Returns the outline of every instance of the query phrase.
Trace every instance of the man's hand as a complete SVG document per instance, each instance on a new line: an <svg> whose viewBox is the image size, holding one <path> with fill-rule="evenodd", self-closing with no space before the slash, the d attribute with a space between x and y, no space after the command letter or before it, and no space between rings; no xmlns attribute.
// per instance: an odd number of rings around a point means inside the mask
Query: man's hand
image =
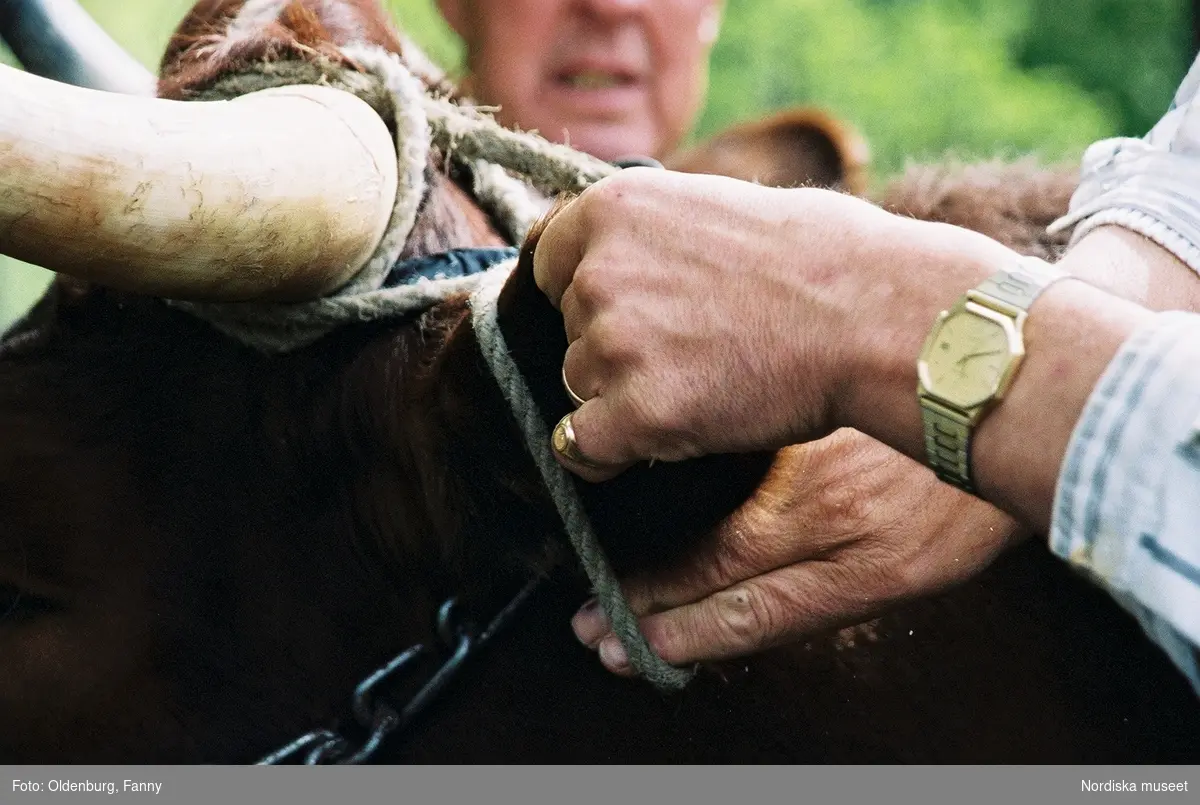
<svg viewBox="0 0 1200 805"><path fill-rule="evenodd" d="M816 630L860 623L904 601L940 590L970 578L1025 535L1014 521L989 504L943 484L921 465L854 430L842 429L821 440L784 450L766 481L752 499L726 521L706 547L668 575L630 580L624 587L651 645L667 662L682 664L740 656L792 640ZM596 607L588 605L575 616L573 626L581 642L598 649L605 666L618 673L630 673L619 644Z"/></svg>
<svg viewBox="0 0 1200 805"><path fill-rule="evenodd" d="M1010 265L1016 254L989 238L965 229L896 217L863 200L821 189L775 189L715 176L694 176L631 168L601 181L549 216L534 251L534 273L538 286L563 314L568 343L563 378L583 403L571 417L573 451L555 454L570 470L591 481L601 481L644 459L675 461L707 454L775 449L826 435L840 425L855 425L881 439L885 436L843 416L873 414L883 433L899 431L908 454L923 452L916 387L916 355L937 314L998 267Z"/></svg>

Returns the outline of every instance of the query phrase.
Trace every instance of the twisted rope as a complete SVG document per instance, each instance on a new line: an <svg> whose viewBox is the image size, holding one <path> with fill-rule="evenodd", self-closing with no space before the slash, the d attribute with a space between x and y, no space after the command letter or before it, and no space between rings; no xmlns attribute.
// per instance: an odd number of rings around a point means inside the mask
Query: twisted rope
<svg viewBox="0 0 1200 805"><path fill-rule="evenodd" d="M226 334L263 351L284 352L303 347L342 325L418 313L463 291L469 291L474 330L486 360L520 426L527 447L554 502L569 539L633 668L660 689L682 689L694 673L668 665L650 648L597 539L569 473L549 455L549 435L531 392L511 356L497 322L496 301L515 264L515 258L477 275L442 279L418 278L407 284L383 287L413 227L427 188L424 175L432 146L473 173L475 197L500 220L513 244L522 242L528 230L548 206L549 198L534 194L529 185L546 193L578 192L618 170L614 166L529 133L511 131L499 125L484 111L432 96L396 54L363 43L343 48L343 52L367 73L321 63L264 64L260 72L228 77L198 97L233 97L249 91L291 83L327 83L360 96L381 113L389 105L396 133L400 188L384 237L360 272L332 296L301 303L170 303L206 320ZM255 0L255 12L269 13L273 0Z"/></svg>
<svg viewBox="0 0 1200 805"><path fill-rule="evenodd" d="M486 360L520 426L530 453L554 502L569 539L593 587L600 605L627 654L631 665L638 673L661 690L682 689L694 675L694 671L677 668L665 662L654 652L639 629L637 616L632 612L580 500L572 477L552 456L549 449L549 434L532 393L512 358L498 323L497 300L512 267L486 272L481 278L481 284L469 298L473 327Z"/></svg>
<svg viewBox="0 0 1200 805"><path fill-rule="evenodd" d="M207 321L223 333L265 352L286 352L311 344L340 325L415 314L456 294L475 288L476 277L421 281L386 289L381 287L400 254L417 217L427 186L424 175L433 146L442 149L447 158L471 169L476 197L502 223L511 242L519 245L528 230L549 205L549 197L535 193L529 185L551 194L580 190L618 170L607 163L531 134L506 130L483 111L429 95L423 82L393 53L373 45L360 44L343 47L343 53L366 72L326 62L263 62L256 72L231 75L192 97L200 100L228 98L271 87L299 83L325 83L357 95L391 118L395 129L400 183L385 235L361 270L343 287L328 297L297 303L202 303L171 300L167 302ZM528 185L509 173L526 178Z"/></svg>
<svg viewBox="0 0 1200 805"><path fill-rule="evenodd" d="M480 161L495 164L526 178L538 188L554 193L578 192L619 170L610 164L562 145L550 142L532 133L514 131L503 127L483 111L426 95L424 99L424 108L432 129L434 144L467 163Z"/></svg>

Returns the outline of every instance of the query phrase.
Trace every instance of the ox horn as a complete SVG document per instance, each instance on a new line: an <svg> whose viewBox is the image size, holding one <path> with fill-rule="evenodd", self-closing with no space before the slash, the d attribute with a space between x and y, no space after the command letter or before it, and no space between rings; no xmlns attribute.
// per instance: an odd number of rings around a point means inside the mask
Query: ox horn
<svg viewBox="0 0 1200 805"><path fill-rule="evenodd" d="M0 33L24 68L31 73L80 86L127 94L154 95L155 77L110 37L75 0L0 0Z"/></svg>
<svg viewBox="0 0 1200 805"><path fill-rule="evenodd" d="M230 101L192 103L114 94L72 87L0 65L0 253L117 289L188 300L297 300L319 296L341 286L366 262L384 233L396 197L397 171L395 145L382 119L358 97L324 86L295 86L261 91Z"/></svg>

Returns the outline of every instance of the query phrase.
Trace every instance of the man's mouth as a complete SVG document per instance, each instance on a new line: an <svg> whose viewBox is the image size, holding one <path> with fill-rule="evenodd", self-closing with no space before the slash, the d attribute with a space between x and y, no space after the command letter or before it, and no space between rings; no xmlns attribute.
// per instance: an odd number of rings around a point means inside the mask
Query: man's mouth
<svg viewBox="0 0 1200 805"><path fill-rule="evenodd" d="M560 75L559 80L566 85L574 89L591 90L609 89L628 86L634 83L633 79L629 76L599 71L584 71L580 72Z"/></svg>

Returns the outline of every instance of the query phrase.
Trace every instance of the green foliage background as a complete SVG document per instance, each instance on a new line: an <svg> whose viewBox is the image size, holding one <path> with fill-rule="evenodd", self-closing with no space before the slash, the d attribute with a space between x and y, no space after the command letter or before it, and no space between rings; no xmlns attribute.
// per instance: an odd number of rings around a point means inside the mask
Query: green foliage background
<svg viewBox="0 0 1200 805"><path fill-rule="evenodd" d="M1035 153L1045 160L1077 159L1087 144L1105 135L1142 135L1163 112L1192 59L1189 4L1183 0L727 0L722 35L713 55L710 96L695 133L700 136L780 107L798 104L819 104L858 127L870 142L877 181L902 169L907 160L925 161L951 154L967 159ZM153 68L171 30L194 0L81 0L96 19L135 56ZM440 62L457 70L463 56L455 38L438 17L432 0L387 0L397 22ZM45 273L0 258L0 328L24 309L45 283Z"/></svg>

